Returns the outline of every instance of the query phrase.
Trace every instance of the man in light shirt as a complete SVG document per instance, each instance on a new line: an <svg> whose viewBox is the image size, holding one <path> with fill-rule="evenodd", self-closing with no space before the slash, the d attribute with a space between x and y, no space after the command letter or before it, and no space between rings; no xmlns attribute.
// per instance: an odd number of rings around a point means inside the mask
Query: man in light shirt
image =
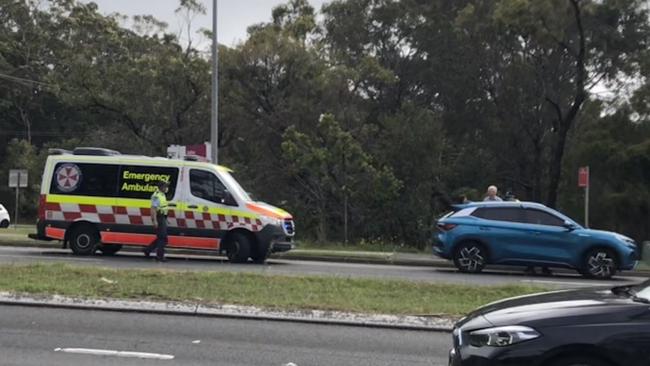
<svg viewBox="0 0 650 366"><path fill-rule="evenodd" d="M498 191L497 187L493 185L492 185L488 187L486 196L484 199L484 201L502 201L502 199L497 195Z"/></svg>

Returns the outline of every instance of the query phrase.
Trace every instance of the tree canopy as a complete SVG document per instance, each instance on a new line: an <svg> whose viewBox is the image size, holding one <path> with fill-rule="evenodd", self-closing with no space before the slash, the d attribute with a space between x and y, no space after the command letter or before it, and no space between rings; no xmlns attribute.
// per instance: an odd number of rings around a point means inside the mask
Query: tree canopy
<svg viewBox="0 0 650 366"><path fill-rule="evenodd" d="M624 232L638 240L650 239L650 9L644 0L333 0L316 10L305 0L290 0L274 9L267 22L249 26L247 39L234 47L220 46L220 162L233 168L241 181L257 198L282 206L294 214L304 237L327 241L382 240L422 247L430 237L435 217L445 212L460 193L478 201L490 183L515 193L519 199L542 202L581 219L583 192L577 186L577 167L590 165L592 174L592 226ZM0 0L0 181L6 182L9 168L29 168L32 179L21 211L34 216L41 168L49 147L100 146L131 153L161 155L169 145L202 143L210 131L210 55L189 42L181 42L162 22L145 15L127 21L122 15L102 15L95 4L66 0L49 0L46 7L33 0ZM178 16L206 11L199 1L181 0ZM0 189L0 202L10 205L13 195L4 184Z"/></svg>

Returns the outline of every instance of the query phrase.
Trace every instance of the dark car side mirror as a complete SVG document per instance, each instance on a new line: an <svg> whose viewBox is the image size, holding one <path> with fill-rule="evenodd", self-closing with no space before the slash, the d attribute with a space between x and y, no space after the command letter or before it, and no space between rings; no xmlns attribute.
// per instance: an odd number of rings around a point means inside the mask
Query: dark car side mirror
<svg viewBox="0 0 650 366"><path fill-rule="evenodd" d="M576 225L573 223L569 221L564 221L563 225L561 225L569 231L572 231L576 229Z"/></svg>

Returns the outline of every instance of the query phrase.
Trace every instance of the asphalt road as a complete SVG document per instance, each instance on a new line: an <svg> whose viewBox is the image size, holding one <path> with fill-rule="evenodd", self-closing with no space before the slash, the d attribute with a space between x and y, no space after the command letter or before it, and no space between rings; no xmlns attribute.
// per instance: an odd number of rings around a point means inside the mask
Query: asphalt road
<svg viewBox="0 0 650 366"><path fill-rule="evenodd" d="M100 266L110 268L136 268L141 269L164 268L179 270L244 272L271 275L316 275L392 279L446 283L481 285L524 284L535 284L549 287L566 288L584 287L602 285L620 285L644 280L644 277L629 275L618 276L608 281L600 281L585 279L573 272L557 272L552 276L527 276L519 268L511 271L488 270L481 274L462 274L451 268L344 263L330 262L286 260L271 259L265 265L249 264L232 264L223 258L214 256L169 255L170 261L166 263L159 263L144 258L141 254L124 252L114 256L98 256L82 257L73 255L70 250L17 247L0 247L0 264L45 262L50 263L60 262L91 266Z"/></svg>
<svg viewBox="0 0 650 366"><path fill-rule="evenodd" d="M448 350L452 342L448 333L389 330L384 329L276 322L108 312L10 306L0 306L0 354L2 365L38 366L109 365L247 365L273 366L296 365L378 366L385 365L446 365Z"/></svg>

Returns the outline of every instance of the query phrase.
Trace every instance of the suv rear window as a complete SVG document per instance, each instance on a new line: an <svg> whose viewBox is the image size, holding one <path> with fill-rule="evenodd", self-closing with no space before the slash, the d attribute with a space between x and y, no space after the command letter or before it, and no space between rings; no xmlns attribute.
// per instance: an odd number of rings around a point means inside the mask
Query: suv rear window
<svg viewBox="0 0 650 366"><path fill-rule="evenodd" d="M512 222L517 222L522 223L526 222L525 219L523 210L521 208L511 207L482 207L475 210L472 214L473 216L489 220Z"/></svg>

